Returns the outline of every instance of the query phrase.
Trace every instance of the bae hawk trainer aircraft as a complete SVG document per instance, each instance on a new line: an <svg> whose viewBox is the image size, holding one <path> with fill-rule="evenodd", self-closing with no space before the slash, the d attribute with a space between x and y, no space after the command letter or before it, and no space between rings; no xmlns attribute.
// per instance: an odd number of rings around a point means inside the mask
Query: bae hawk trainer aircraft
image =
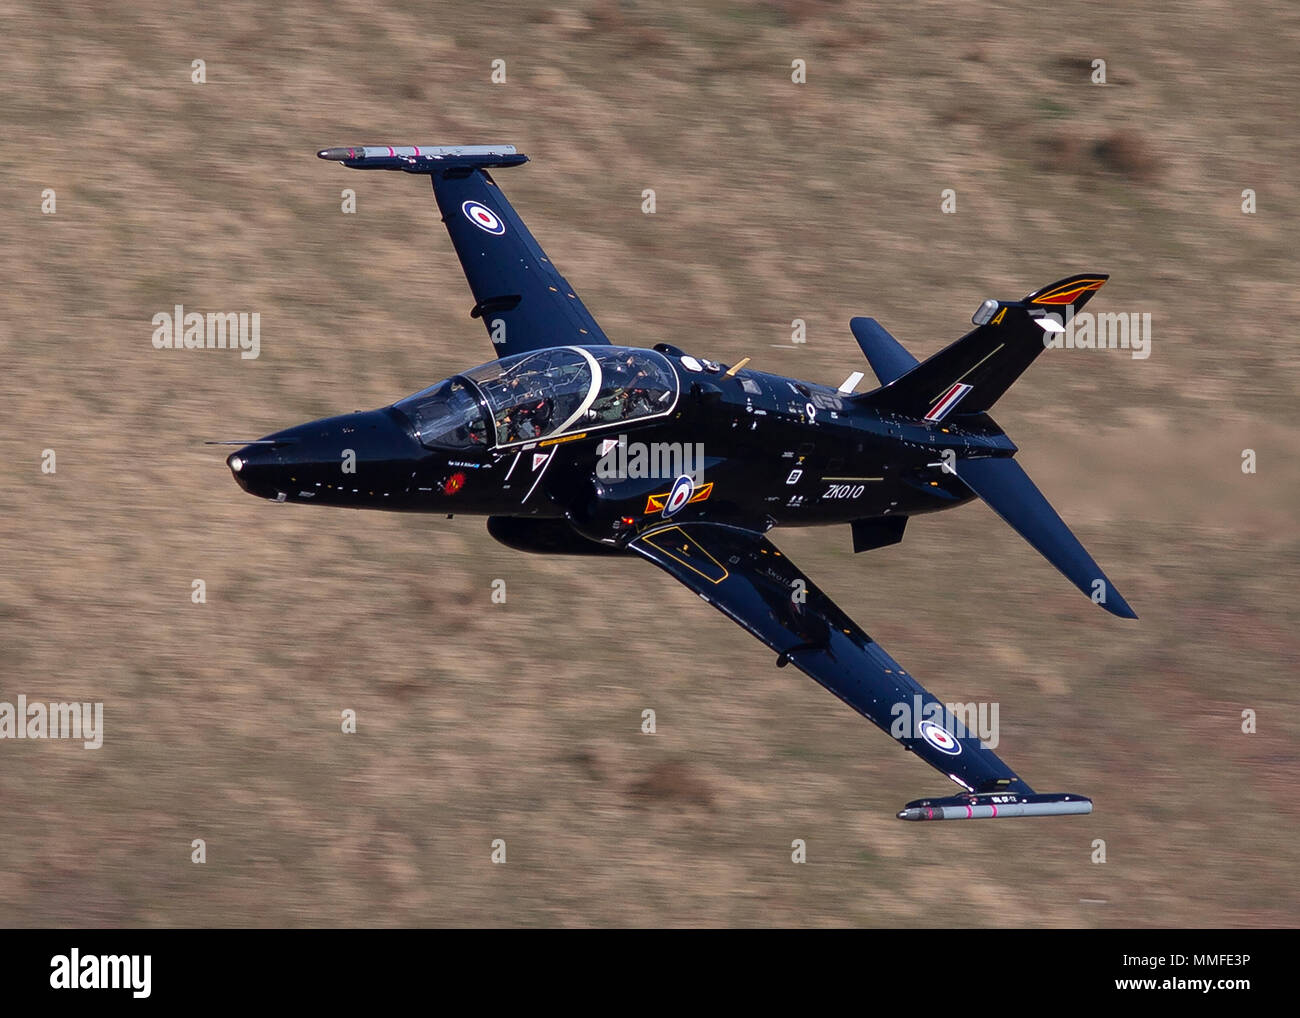
<svg viewBox="0 0 1300 1018"><path fill-rule="evenodd" d="M845 614L765 536L773 527L848 524L855 553L900 542L909 517L956 507L979 496L1095 603L1122 619L1137 616L1013 458L1015 446L987 412L1044 348L1044 334L1061 330L1060 312L1081 308L1108 278L1095 273L1070 276L1014 301L984 300L973 317L974 331L921 363L872 318L854 318L849 327L881 384L871 392L854 393L861 371L837 388L721 363L661 342L651 349L613 345L535 240L488 171L528 161L511 146L326 148L317 155L355 169L387 169L431 177L434 196L476 302L470 314L485 324L497 358L380 409L315 420L245 444L226 460L238 484L252 495L283 502L414 512L483 515L493 538L515 549L543 553L639 556L662 569L773 649L780 667L792 663L962 788L959 794L910 802L898 818L928 820L1090 813L1093 802L1078 794L1038 794ZM637 451L700 451L698 461L676 473L633 469Z"/></svg>

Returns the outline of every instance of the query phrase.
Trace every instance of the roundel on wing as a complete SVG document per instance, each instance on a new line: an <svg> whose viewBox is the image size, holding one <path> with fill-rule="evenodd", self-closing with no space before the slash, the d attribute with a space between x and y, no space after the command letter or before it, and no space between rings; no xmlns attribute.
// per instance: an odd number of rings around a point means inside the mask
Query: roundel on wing
<svg viewBox="0 0 1300 1018"><path fill-rule="evenodd" d="M496 213L485 205L477 201L469 200L462 203L462 212L472 223L489 234L500 236L505 232L504 224Z"/></svg>
<svg viewBox="0 0 1300 1018"><path fill-rule="evenodd" d="M920 735L931 745L945 754L956 756L960 754L962 750L960 742L947 730L933 721L925 719L919 726Z"/></svg>

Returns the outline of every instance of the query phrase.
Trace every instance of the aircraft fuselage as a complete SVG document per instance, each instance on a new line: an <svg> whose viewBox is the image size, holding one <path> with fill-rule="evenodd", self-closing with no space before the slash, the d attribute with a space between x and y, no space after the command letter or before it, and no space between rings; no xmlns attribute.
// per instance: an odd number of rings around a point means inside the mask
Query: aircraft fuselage
<svg viewBox="0 0 1300 1018"><path fill-rule="evenodd" d="M455 448L423 444L410 417L398 405L313 421L270 435L237 451L228 461L237 480L248 492L277 501L396 511L567 520L577 532L593 541L616 545L664 519L727 522L765 530L777 525L806 526L919 514L950 508L975 496L943 463L981 448L991 455L1010 455L1016 448L991 421L976 427L922 422L857 406L847 393L816 383L699 360L663 344L652 351L620 347L630 356L665 360L674 374L671 408L644 417L584 414L562 429L504 433L494 427L487 398L473 390L488 423ZM692 478L678 495L679 506L668 501L680 476Z"/></svg>

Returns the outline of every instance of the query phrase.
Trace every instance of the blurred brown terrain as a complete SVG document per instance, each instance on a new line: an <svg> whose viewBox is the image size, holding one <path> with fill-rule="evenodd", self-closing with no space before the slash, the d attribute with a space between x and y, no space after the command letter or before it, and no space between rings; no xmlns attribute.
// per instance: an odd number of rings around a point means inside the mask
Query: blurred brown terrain
<svg viewBox="0 0 1300 1018"><path fill-rule="evenodd" d="M1278 926L1300 921L1297 464L1300 7L1279 2L1096 5L705 3L671 14L649 3L517 4L4 3L0 345L0 699L104 701L105 745L0 740L0 925L452 925ZM1090 310L1152 313L1153 352L1049 351L997 407L1022 462L1142 617L1127 624L1096 610L981 504L913 522L902 545L854 557L846 528L775 532L775 541L940 698L1001 703L1001 755L1038 789L1090 794L1091 817L922 826L893 819L905 801L954 787L658 570L639 562L527 557L493 543L481 522L275 506L239 492L211 439L251 438L316 416L382 405L493 356L423 178L351 172L313 157L326 144L514 142L534 162L496 178L611 337L632 345L670 341L698 354L834 384L865 365L846 322L872 314L921 357L959 337L982 298L1013 298L1077 270L1112 274ZM151 317L174 306L261 313L261 356L151 348ZM807 346L789 345L792 319L808 322ZM357 190L358 214L340 213L342 188ZM1090 83L1092 59L1107 60L1107 85ZM340 734L342 710L358 712L358 734ZM809 864L791 864L792 840L806 840ZM657 735L640 734L643 709L657 711ZM41 215L42 189L57 191L57 214ZM942 189L957 191L957 214L940 213ZM207 841L207 864L189 861L194 838ZM491 60L506 60L507 83L490 82ZM1257 711L1258 733L1242 734L1242 710ZM495 578L507 580L508 603L489 600ZM793 59L807 61L807 84L791 83ZM191 60L206 61L206 84L191 84Z"/></svg>

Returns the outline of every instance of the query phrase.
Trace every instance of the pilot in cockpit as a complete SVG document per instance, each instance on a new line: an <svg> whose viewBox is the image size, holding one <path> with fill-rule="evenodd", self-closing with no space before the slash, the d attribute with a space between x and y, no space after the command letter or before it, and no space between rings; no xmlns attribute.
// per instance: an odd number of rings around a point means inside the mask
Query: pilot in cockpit
<svg viewBox="0 0 1300 1018"><path fill-rule="evenodd" d="M535 438L545 433L551 422L553 415L553 401L550 397L530 398L508 409L500 423L504 427L505 441L514 441Z"/></svg>
<svg viewBox="0 0 1300 1018"><path fill-rule="evenodd" d="M639 363L635 354L629 353L626 357L616 360L610 367L610 380L613 386L628 389L636 388L638 382L648 378L648 372L645 366Z"/></svg>
<svg viewBox="0 0 1300 1018"><path fill-rule="evenodd" d="M611 370L611 388L620 400L622 417L632 417L651 412L650 395L647 386L652 379L647 365L639 361L635 354L629 354L624 358L616 361Z"/></svg>

